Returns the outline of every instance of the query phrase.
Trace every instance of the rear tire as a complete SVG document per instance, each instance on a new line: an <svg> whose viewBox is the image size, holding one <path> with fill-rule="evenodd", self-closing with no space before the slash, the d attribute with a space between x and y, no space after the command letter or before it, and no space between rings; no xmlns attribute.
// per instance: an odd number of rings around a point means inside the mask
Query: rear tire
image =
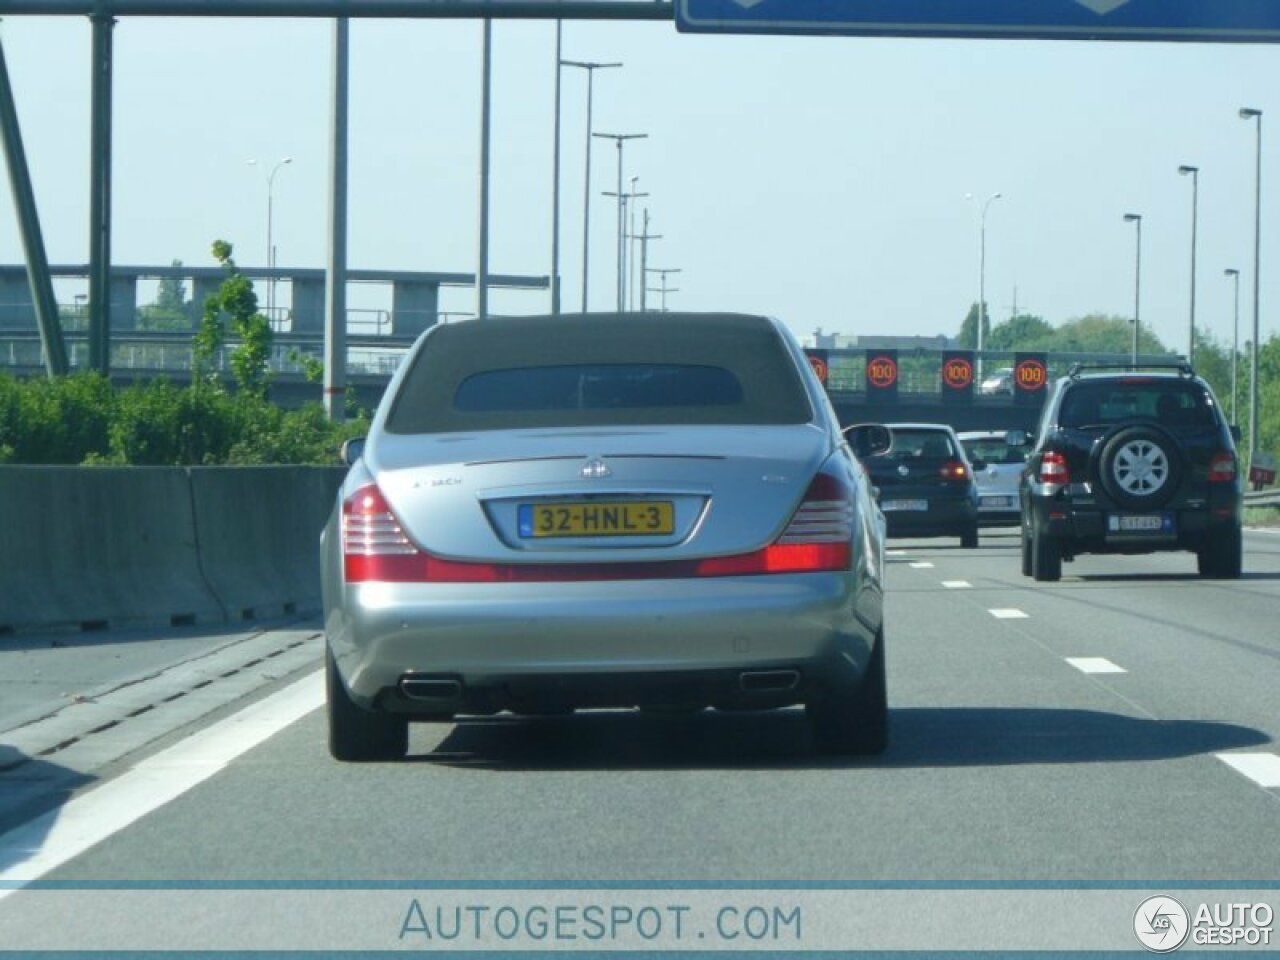
<svg viewBox="0 0 1280 960"><path fill-rule="evenodd" d="M1239 579L1242 573L1242 535L1239 528L1233 528L1213 536L1205 546L1197 552L1198 571L1202 577L1220 579Z"/></svg>
<svg viewBox="0 0 1280 960"><path fill-rule="evenodd" d="M1034 579L1039 582L1054 582L1060 580L1062 563L1061 548L1057 541L1040 533L1033 533L1031 540L1032 564L1032 571Z"/></svg>
<svg viewBox="0 0 1280 960"><path fill-rule="evenodd" d="M972 528L961 534L961 547L964 549L974 549L978 547L979 543L979 533L976 523Z"/></svg>
<svg viewBox="0 0 1280 960"><path fill-rule="evenodd" d="M337 668L331 651L326 648L326 683L330 754L337 760L347 762L362 762L401 759L408 750L408 720L391 714L364 709L354 702L347 691Z"/></svg>
<svg viewBox="0 0 1280 960"><path fill-rule="evenodd" d="M1029 577L1033 575L1031 546L1030 539L1026 526L1023 524L1020 531L1021 551L1021 572L1023 576Z"/></svg>
<svg viewBox="0 0 1280 960"><path fill-rule="evenodd" d="M823 699L806 703L806 710L817 749L825 754L851 756L878 755L886 749L888 742L888 711L883 627L878 633L862 680L855 691L831 694Z"/></svg>

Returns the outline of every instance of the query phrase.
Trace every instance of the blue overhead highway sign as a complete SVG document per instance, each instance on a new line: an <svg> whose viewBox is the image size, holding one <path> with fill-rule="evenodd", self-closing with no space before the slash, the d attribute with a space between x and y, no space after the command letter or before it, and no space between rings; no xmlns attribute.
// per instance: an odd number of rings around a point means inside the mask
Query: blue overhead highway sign
<svg viewBox="0 0 1280 960"><path fill-rule="evenodd" d="M1224 42L1280 42L1280 3L1275 0L676 0L677 29L686 32L962 37Z"/></svg>

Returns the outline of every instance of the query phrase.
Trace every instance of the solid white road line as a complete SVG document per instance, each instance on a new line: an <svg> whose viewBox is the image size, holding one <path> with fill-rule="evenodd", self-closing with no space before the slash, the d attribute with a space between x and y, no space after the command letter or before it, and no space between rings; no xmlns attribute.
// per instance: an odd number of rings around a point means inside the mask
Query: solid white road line
<svg viewBox="0 0 1280 960"><path fill-rule="evenodd" d="M1029 615L1021 610L1014 608L995 608L989 610L992 616L998 619L1026 619Z"/></svg>
<svg viewBox="0 0 1280 960"><path fill-rule="evenodd" d="M133 769L47 813L0 836L0 900L37 879L218 773L235 759L308 714L324 702L323 671L317 671L274 694L140 762Z"/></svg>
<svg viewBox="0 0 1280 960"><path fill-rule="evenodd" d="M934 567L933 562L923 561L917 561L909 564L910 567L914 569L930 569Z"/></svg>
<svg viewBox="0 0 1280 960"><path fill-rule="evenodd" d="M951 580L947 581L942 581L942 587L949 589L968 589L973 586L970 582L963 580Z"/></svg>
<svg viewBox="0 0 1280 960"><path fill-rule="evenodd" d="M1099 657L1067 657L1066 662L1086 674L1109 674L1126 673L1126 670L1108 659Z"/></svg>
<svg viewBox="0 0 1280 960"><path fill-rule="evenodd" d="M1275 754L1263 752L1252 752L1250 753L1220 753L1215 755L1222 761L1264 788L1280 788L1280 757Z"/></svg>

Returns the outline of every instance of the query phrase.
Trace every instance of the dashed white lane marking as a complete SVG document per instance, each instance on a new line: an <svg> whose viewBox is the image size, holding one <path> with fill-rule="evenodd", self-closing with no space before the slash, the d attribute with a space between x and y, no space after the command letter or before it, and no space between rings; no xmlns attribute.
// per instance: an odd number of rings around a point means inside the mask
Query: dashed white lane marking
<svg viewBox="0 0 1280 960"><path fill-rule="evenodd" d="M970 582L963 580L950 580L946 581L942 581L942 586L947 589L968 589L972 587Z"/></svg>
<svg viewBox="0 0 1280 960"><path fill-rule="evenodd" d="M1105 658L1097 657L1067 657L1066 662L1086 674L1108 674L1127 673L1126 669Z"/></svg>
<svg viewBox="0 0 1280 960"><path fill-rule="evenodd" d="M1254 752L1250 753L1221 753L1215 755L1222 761L1264 788L1280 788L1280 756L1264 752Z"/></svg>
<svg viewBox="0 0 1280 960"><path fill-rule="evenodd" d="M917 569L930 569L934 567L933 562L923 561L909 563L910 568Z"/></svg>
<svg viewBox="0 0 1280 960"><path fill-rule="evenodd" d="M907 551L903 549L898 549L894 550L885 550L885 556L898 557L905 556L907 555Z"/></svg>
<svg viewBox="0 0 1280 960"><path fill-rule="evenodd" d="M1021 610L1014 608L995 608L989 610L992 616L998 619L1026 619L1029 615Z"/></svg>
<svg viewBox="0 0 1280 960"><path fill-rule="evenodd" d="M317 671L274 694L140 762L133 769L47 813L0 836L0 900L36 880L218 773L234 760L324 703L323 671Z"/></svg>

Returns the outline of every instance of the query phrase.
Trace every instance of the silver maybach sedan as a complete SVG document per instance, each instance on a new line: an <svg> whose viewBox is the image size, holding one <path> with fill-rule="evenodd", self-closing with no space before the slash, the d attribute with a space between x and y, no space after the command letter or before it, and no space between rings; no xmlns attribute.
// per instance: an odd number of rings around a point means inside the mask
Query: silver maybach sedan
<svg viewBox="0 0 1280 960"><path fill-rule="evenodd" d="M563 712L579 708L744 709L805 704L819 750L875 754L887 745L887 709L882 618L883 517L802 350L780 322L754 316L668 313L575 315L474 320L434 327L419 339L385 393L361 453L352 465L321 540L331 753L340 760L376 760L405 755L410 720L447 721L460 714Z"/></svg>

